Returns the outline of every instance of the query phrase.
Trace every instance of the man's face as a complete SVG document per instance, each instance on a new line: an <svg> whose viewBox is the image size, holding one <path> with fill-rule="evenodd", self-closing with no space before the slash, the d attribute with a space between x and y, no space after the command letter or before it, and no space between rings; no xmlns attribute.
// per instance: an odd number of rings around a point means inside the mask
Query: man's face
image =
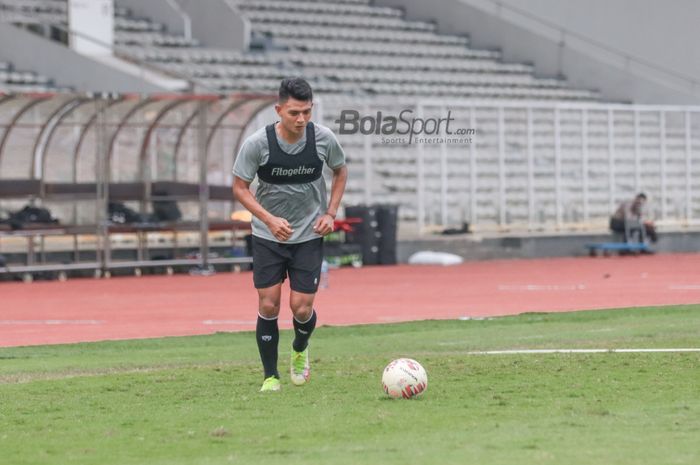
<svg viewBox="0 0 700 465"><path fill-rule="evenodd" d="M275 109L280 118L281 125L289 132L298 135L302 135L307 124L311 118L312 108L313 104L312 101L301 101L291 97L283 103L275 105Z"/></svg>
<svg viewBox="0 0 700 465"><path fill-rule="evenodd" d="M641 210L643 207L646 201L644 198L638 197L637 197L633 203L633 205L632 209L637 213L641 212Z"/></svg>

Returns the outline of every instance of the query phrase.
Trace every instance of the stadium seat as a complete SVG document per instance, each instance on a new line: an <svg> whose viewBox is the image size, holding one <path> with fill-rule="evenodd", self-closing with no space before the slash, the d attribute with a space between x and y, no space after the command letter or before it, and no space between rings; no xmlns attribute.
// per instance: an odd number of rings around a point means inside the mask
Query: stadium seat
<svg viewBox="0 0 700 465"><path fill-rule="evenodd" d="M565 100L597 100L599 94L586 90L567 89L565 80L534 77L532 65L519 63L503 63L500 51L471 49L467 37L437 33L434 23L405 20L402 9L372 6L368 0L325 0L290 2L275 0L231 0L237 9L251 23L253 40L261 48L244 52L201 47L196 40L169 33L164 26L148 18L135 17L130 10L117 4L115 11L117 53L151 63L156 67L201 81L204 85L227 91L275 91L274 80L291 73L310 76L318 93L358 95L399 95L498 99Z"/></svg>
<svg viewBox="0 0 700 465"><path fill-rule="evenodd" d="M318 93L357 95L400 95L489 99L594 101L600 98L598 93L585 89L569 89L563 79L534 77L532 65L521 63L503 63L500 51L470 48L468 37L438 33L434 23L423 21L408 21L401 8L373 6L368 0L322 0L291 2L276 0L230 0L250 24L256 50L232 51L201 46L198 40L169 32L164 24L147 17L139 17L117 1L115 7L115 48L117 54L130 59L147 62L167 72L199 81L207 87L228 91L275 91L274 81L286 75L297 74L309 77ZM0 20L20 24L35 23L65 25L67 21L67 0L0 0ZM23 85L30 89L51 87L49 79L33 75L17 75L10 70L0 68L7 91Z"/></svg>

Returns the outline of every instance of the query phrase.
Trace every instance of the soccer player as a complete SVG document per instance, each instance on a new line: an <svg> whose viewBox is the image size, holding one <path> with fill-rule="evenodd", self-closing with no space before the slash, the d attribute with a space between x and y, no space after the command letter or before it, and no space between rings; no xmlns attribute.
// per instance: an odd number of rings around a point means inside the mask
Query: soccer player
<svg viewBox="0 0 700 465"><path fill-rule="evenodd" d="M281 286L288 274L291 289L290 300L295 336L292 346L290 374L293 385L302 385L308 382L310 374L308 342L316 324L317 315L313 305L319 283L323 256L323 236L333 231L334 220L346 185L347 171L344 152L332 131L326 127L311 122L313 101L311 86L303 78L285 78L280 84L278 101L275 108L280 120L258 130L244 141L235 161L233 191L235 198L253 214L252 227L253 279L259 298L256 339L264 371L264 380L261 391L279 391L280 377L277 367L279 334L277 321L280 310ZM329 202L322 172L324 163L333 171ZM251 192L250 185L257 175L258 185L255 194Z"/></svg>

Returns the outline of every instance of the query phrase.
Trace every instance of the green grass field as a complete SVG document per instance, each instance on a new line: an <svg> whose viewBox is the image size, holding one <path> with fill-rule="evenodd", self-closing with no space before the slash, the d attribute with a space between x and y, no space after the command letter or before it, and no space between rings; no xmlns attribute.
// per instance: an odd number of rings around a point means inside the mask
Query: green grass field
<svg viewBox="0 0 700 465"><path fill-rule="evenodd" d="M555 314L532 314L478 321L434 321L387 325L318 328L312 340L312 383L296 388L284 377L281 393L257 393L262 378L252 333L230 333L211 336L0 349L0 463L5 464L429 464L700 464L700 353L632 353L524 355L467 355L474 350L529 348L655 348L700 347L700 305ZM384 396L380 382L382 369L391 359L406 355L420 361L428 371L430 385L423 397L413 400L393 400ZM281 339L280 371L286 371L292 333L285 331Z"/></svg>

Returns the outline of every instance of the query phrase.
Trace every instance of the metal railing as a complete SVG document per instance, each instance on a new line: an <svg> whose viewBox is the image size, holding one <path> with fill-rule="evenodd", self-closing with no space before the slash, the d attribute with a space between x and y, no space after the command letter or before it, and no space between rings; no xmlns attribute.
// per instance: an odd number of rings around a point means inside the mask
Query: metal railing
<svg viewBox="0 0 700 465"><path fill-rule="evenodd" d="M384 118L407 110L403 117L437 121L450 116L452 137L440 130L435 140L415 138L408 144L408 136L360 133L340 134L339 138L349 156L350 181L345 203L399 203L403 229L421 233L469 222L476 231L497 231L552 232L568 230L599 230L607 227L607 221L618 204L642 191L649 196L649 213L661 226L681 228L700 224L700 107L572 103L446 101L424 99L417 101L385 100L363 101L325 98L323 122L338 132L341 110L355 109L368 128L380 112ZM468 137L460 137L454 133L457 128L473 130Z"/></svg>
<svg viewBox="0 0 700 465"><path fill-rule="evenodd" d="M207 271L211 265L249 263L251 258L237 255L211 256L212 239L240 240L236 233L250 229L248 224L231 220L233 205L231 169L236 150L251 121L274 101L275 96L238 94L225 97L210 95L106 95L102 96L61 94L43 95L5 95L0 98L0 211L17 211L27 204L48 207L61 224L26 224L18 228L0 224L0 253L13 258L0 273L28 273L48 271L93 270L105 274L117 269L130 268L194 266ZM141 219L131 224L115 224L108 216L110 202L122 202L139 214ZM182 220L157 218L155 206L177 203ZM217 244L232 253L231 243Z"/></svg>

